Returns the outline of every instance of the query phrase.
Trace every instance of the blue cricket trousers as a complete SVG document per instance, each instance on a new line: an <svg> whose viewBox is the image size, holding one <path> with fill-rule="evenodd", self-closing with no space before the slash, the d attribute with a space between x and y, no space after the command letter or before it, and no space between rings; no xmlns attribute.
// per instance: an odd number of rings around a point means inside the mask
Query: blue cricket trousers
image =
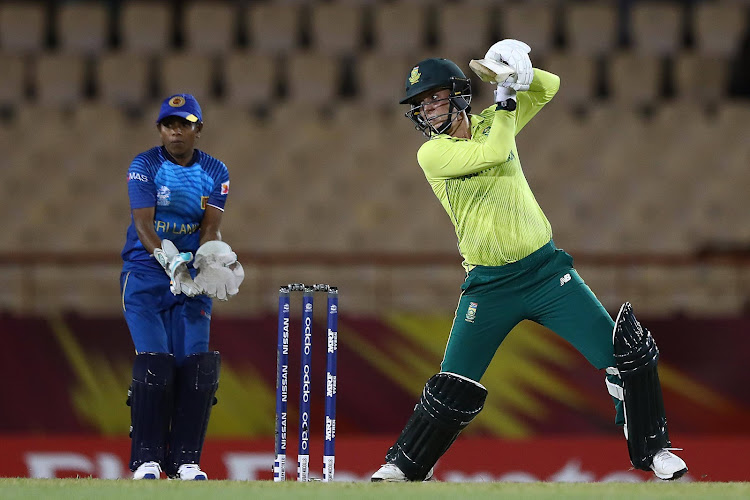
<svg viewBox="0 0 750 500"><path fill-rule="evenodd" d="M204 294L189 298L181 294L176 296L169 290L170 280L165 273L126 271L121 273L120 282L123 312L137 353L146 352L172 353L178 365L190 354L208 351L212 300Z"/></svg>

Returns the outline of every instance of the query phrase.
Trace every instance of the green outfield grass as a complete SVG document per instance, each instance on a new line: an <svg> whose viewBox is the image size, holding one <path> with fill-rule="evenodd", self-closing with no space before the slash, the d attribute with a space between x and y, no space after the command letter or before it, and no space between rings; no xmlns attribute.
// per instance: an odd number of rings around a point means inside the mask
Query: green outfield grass
<svg viewBox="0 0 750 500"><path fill-rule="evenodd" d="M105 499L109 500L128 499L190 500L247 499L257 500L267 498L282 499L380 499L392 500L400 498L415 500L462 499L484 497L518 499L580 500L595 499L617 500L648 499L666 500L671 499L750 499L750 483L692 483L688 482L610 483L430 483L404 484L364 483L319 483L299 484L289 481L282 485L266 481L245 482L231 481L186 482L79 479L51 479L47 480L0 478L0 496L3 500L28 499Z"/></svg>

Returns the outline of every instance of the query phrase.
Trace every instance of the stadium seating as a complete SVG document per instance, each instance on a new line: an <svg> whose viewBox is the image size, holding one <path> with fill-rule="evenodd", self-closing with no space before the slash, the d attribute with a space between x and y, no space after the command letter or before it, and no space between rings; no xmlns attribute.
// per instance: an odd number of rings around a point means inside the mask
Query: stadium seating
<svg viewBox="0 0 750 500"><path fill-rule="evenodd" d="M73 54L55 53L48 52L40 55L35 59L33 83L36 94L36 100L41 105L55 107L74 107L84 98L86 75L85 76L86 67L84 59Z"/></svg>
<svg viewBox="0 0 750 500"><path fill-rule="evenodd" d="M608 59L610 97L617 101L622 101L632 105L656 104L661 94L663 80L661 60L653 55L639 55L631 51L614 53Z"/></svg>
<svg viewBox="0 0 750 500"><path fill-rule="evenodd" d="M224 69L223 78L225 90L225 100L231 103L235 106L247 109L255 107L270 106L275 98L279 80L279 76L277 71L280 66L279 59L275 56L252 51L235 51L228 52L224 59Z"/></svg>
<svg viewBox="0 0 750 500"><path fill-rule="evenodd" d="M250 5L246 11L245 16L246 29L251 47L257 51L276 54L292 52L297 46L300 38L299 26L300 10L297 6L280 3L266 3L258 2Z"/></svg>
<svg viewBox="0 0 750 500"><path fill-rule="evenodd" d="M606 1L572 3L565 11L565 36L570 50L575 53L596 56L602 55L611 52L617 45L617 24L618 20L615 3Z"/></svg>
<svg viewBox="0 0 750 500"><path fill-rule="evenodd" d="M156 55L169 48L173 38L173 16L167 3L148 0L128 0L122 5L118 23L121 45L124 50L142 54Z"/></svg>
<svg viewBox="0 0 750 500"><path fill-rule="evenodd" d="M684 10L680 4L664 2L656 3L638 2L633 5L631 15L630 33L633 49L639 54L655 56L664 56L676 54L682 48L684 36Z"/></svg>
<svg viewBox="0 0 750 500"><path fill-rule="evenodd" d="M391 55L411 53L423 47L426 42L427 34L427 7L418 4L402 3L388 3L378 7L373 13L373 26L374 44L379 52Z"/></svg>
<svg viewBox="0 0 750 500"><path fill-rule="evenodd" d="M161 94L165 96L177 93L191 93L199 100L208 98L212 95L215 74L214 61L211 57L203 54L181 51L162 55L158 63L159 69L158 73L159 77L158 81Z"/></svg>
<svg viewBox="0 0 750 500"><path fill-rule="evenodd" d="M123 51L117 51L103 54L97 58L96 65L95 80L98 91L99 99L103 102L115 106L121 105L126 106L142 106L149 98L149 85L151 74L149 60L136 53ZM128 78L123 78L123 68L127 68Z"/></svg>
<svg viewBox="0 0 750 500"><path fill-rule="evenodd" d="M7 107L14 107L24 100L25 96L25 64L22 56L11 53L0 53L0 65L3 69L0 73L0 106Z"/></svg>
<svg viewBox="0 0 750 500"><path fill-rule="evenodd" d="M358 53L363 37L363 9L355 5L341 5L336 3L311 4L310 24L311 38L311 46L316 50L326 54L341 56L345 55L352 56Z"/></svg>
<svg viewBox="0 0 750 500"><path fill-rule="evenodd" d="M488 12L487 7L472 5L443 3L437 12L437 53L463 53L468 54L475 53L474 58L481 58L484 54L482 47L488 47L492 42L490 34L492 29L491 21L497 17Z"/></svg>
<svg viewBox="0 0 750 500"><path fill-rule="evenodd" d="M532 49L532 57L544 56L553 49L556 29L556 16L559 12L558 8L539 2L505 3L499 10L498 18L499 30L501 38L512 38L525 41Z"/></svg>
<svg viewBox="0 0 750 500"><path fill-rule="evenodd" d="M57 20L56 33L61 50L80 54L97 55L105 50L109 42L109 31L110 21L107 5L100 2L67 2L62 4L57 14Z"/></svg>
<svg viewBox="0 0 750 500"><path fill-rule="evenodd" d="M22 2L0 2L0 49L19 54L38 53L44 50L46 30L48 25L47 14L45 3L40 1L36 2L32 1Z"/></svg>
<svg viewBox="0 0 750 500"><path fill-rule="evenodd" d="M187 50L196 53L212 55L222 54L231 49L237 38L237 12L232 3L224 1L204 1L193 1L186 5L184 24L184 33Z"/></svg>
<svg viewBox="0 0 750 500"><path fill-rule="evenodd" d="M728 2L701 2L694 5L693 24L692 30L698 52L705 55L728 59L736 54L743 37L747 31L747 12L746 7L740 4Z"/></svg>

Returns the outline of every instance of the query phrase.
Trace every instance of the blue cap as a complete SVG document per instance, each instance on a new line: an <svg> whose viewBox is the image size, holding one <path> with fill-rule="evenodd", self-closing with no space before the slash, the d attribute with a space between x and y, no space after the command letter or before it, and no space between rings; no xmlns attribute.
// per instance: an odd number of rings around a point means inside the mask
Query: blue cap
<svg viewBox="0 0 750 500"><path fill-rule="evenodd" d="M193 123L202 122L202 115L200 106L194 96L187 94L176 94L167 98L162 102L158 118L157 123L161 122L165 118L171 116L179 116Z"/></svg>

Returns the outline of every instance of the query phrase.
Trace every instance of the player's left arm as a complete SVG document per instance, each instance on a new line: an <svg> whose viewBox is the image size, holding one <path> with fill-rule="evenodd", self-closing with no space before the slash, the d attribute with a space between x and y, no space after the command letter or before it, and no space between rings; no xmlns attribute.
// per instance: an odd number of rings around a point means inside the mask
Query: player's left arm
<svg viewBox="0 0 750 500"><path fill-rule="evenodd" d="M534 76L527 91L521 91L517 93L516 128L515 134L517 135L530 120L552 99L559 89L560 83L560 78L554 74L534 67Z"/></svg>
<svg viewBox="0 0 750 500"><path fill-rule="evenodd" d="M223 215L223 211L216 207L209 205L207 205L200 227L200 244L213 240L221 240L220 227Z"/></svg>
<svg viewBox="0 0 750 500"><path fill-rule="evenodd" d="M229 177L225 166L221 176L208 200L200 228L200 246L197 251L193 266L197 271L195 281L209 297L221 300L227 300L238 293L240 285L244 279L244 271L235 253L230 246L221 240L220 227L223 215L223 211L229 191Z"/></svg>
<svg viewBox="0 0 750 500"><path fill-rule="evenodd" d="M194 262L194 266L197 271L195 282L209 297L227 300L238 293L240 285L244 279L244 271L237 258L236 254L229 245L222 241L219 229L223 213L220 209L208 205L201 225L200 244Z"/></svg>

